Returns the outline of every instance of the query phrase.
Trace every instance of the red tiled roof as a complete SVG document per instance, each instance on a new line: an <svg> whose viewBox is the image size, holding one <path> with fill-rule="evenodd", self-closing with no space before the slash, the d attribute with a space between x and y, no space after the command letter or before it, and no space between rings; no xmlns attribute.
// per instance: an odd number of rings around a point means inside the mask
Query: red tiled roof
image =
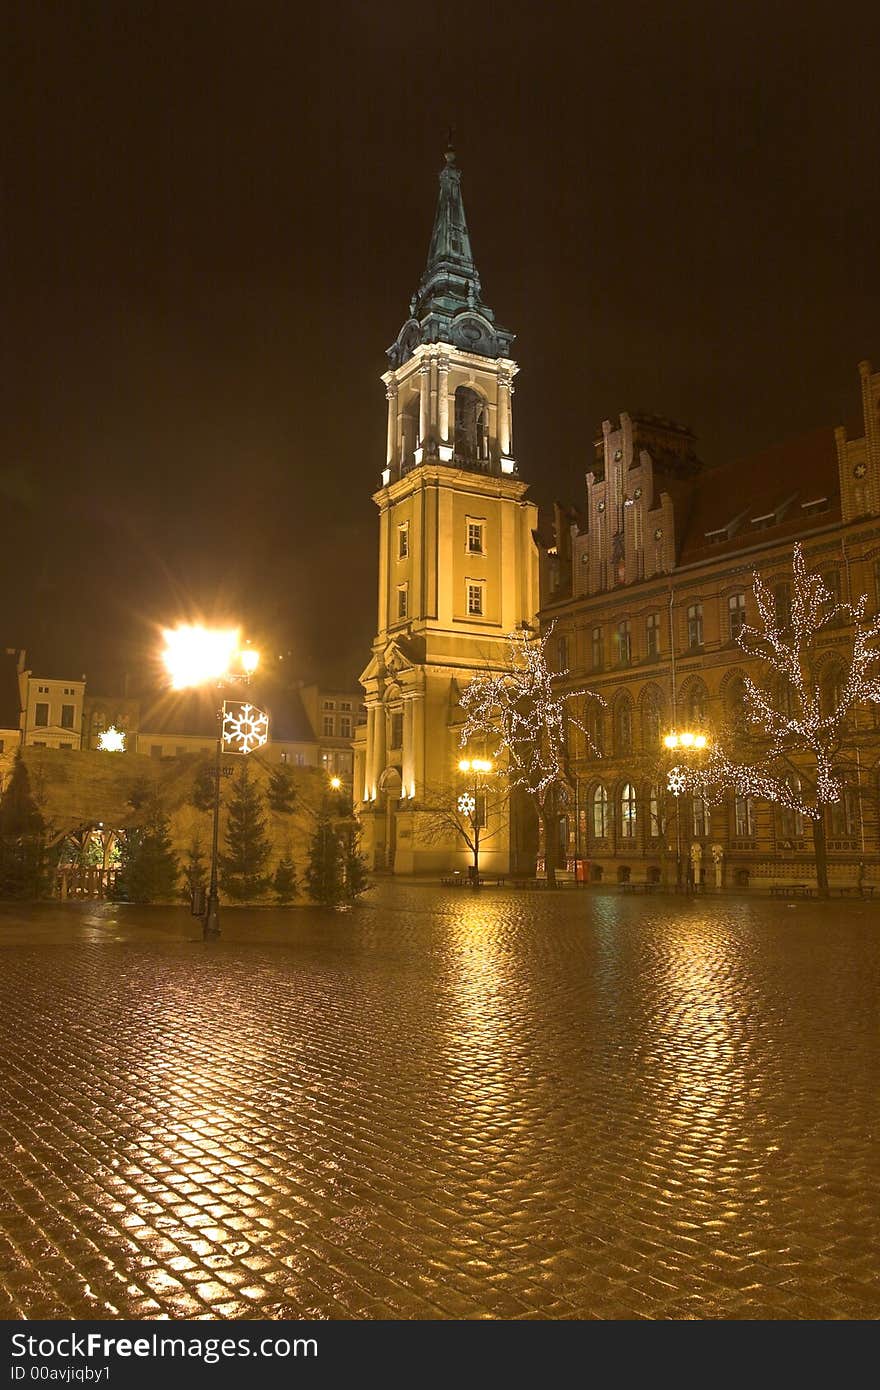
<svg viewBox="0 0 880 1390"><path fill-rule="evenodd" d="M822 428L719 468L705 470L694 482L689 505L683 512L676 509L681 524L678 564L692 563L764 542L777 540L840 520L839 476L833 428ZM761 528L752 524L753 520L774 512L787 503L780 520ZM709 541L706 534L730 526L739 518L729 540ZM817 512L805 511L803 504L827 497L827 510Z"/></svg>

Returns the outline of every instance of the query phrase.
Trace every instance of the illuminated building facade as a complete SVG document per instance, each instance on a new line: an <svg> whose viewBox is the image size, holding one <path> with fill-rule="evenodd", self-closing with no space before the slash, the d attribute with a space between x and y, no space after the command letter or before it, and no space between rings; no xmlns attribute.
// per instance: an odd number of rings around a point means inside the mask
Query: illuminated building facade
<svg viewBox="0 0 880 1390"><path fill-rule="evenodd" d="M702 731L709 738L742 718L743 676L751 669L735 638L741 624L757 622L751 575L759 570L784 612L794 541L801 540L807 562L845 602L867 593L872 611L880 605L880 372L860 363L861 419L853 430L826 428L722 468L704 467L688 429L654 417L627 415L602 425L581 510L556 508L553 527L542 544L542 628L555 624L551 645L558 668L567 668L572 689L594 689L606 703L586 700L578 710L603 755L590 754L583 736L572 730L568 785L557 829L561 859L601 881L649 881L667 877L680 849L699 879L728 886L811 879L812 839L808 821L781 807L733 795L714 807L689 797L671 803L663 796L670 759L662 749L663 734L674 728ZM861 716L846 796L826 812L831 881L853 881L860 860L880 866L880 738L870 709ZM818 677L825 701L833 701L847 639L845 629L830 630Z"/></svg>
<svg viewBox="0 0 880 1390"><path fill-rule="evenodd" d="M363 827L363 846L371 866L406 873L443 869L468 862L467 848L453 835L446 841L427 834L423 806L455 801L460 718L457 693L476 671L504 666L507 632L537 622L538 568L533 533L538 518L515 460L512 411L513 381L518 369L510 354L513 335L498 324L483 298L464 213L459 172L452 149L446 153L427 265L401 331L386 355L387 442L385 464L374 500L379 510L379 579L377 632L370 661L362 675L368 721L356 744L355 792ZM516 854L517 823L505 813L505 821L486 828L482 861L489 870L507 870Z"/></svg>

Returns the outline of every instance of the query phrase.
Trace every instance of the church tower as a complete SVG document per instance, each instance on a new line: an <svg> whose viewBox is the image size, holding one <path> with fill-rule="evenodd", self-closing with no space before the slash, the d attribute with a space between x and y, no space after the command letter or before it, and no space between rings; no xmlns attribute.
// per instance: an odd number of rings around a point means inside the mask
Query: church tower
<svg viewBox="0 0 880 1390"><path fill-rule="evenodd" d="M374 500L379 510L379 576L377 632L370 663L361 677L367 710L367 728L356 749L355 796L363 827L363 848L372 867L413 874L467 866L470 852L456 833L438 831L437 807L455 807L459 792L459 692L475 673L506 665L508 632L538 623L538 568L533 533L538 517L515 461L512 414L513 380L519 368L509 355L514 335L499 325L483 299L462 203L461 176L451 147L446 152L427 264L403 327L387 353L390 369L382 376L388 408L386 462ZM516 829L508 810L483 831L481 865L492 871L508 871Z"/></svg>

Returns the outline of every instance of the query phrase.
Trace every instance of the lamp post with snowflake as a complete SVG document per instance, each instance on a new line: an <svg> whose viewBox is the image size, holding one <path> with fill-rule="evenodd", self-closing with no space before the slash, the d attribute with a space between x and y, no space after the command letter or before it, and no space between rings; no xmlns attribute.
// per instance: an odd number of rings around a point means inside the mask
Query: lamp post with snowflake
<svg viewBox="0 0 880 1390"><path fill-rule="evenodd" d="M676 800L676 887L681 892L683 879L682 868L681 818L680 799L688 785L687 772L683 766L677 764L669 770L667 777L667 789ZM705 753L709 745L709 740L705 734L688 731L672 731L664 736L663 746L671 754L682 755L686 759L689 754L698 753Z"/></svg>
<svg viewBox="0 0 880 1390"><path fill-rule="evenodd" d="M211 630L196 626L182 626L164 633L166 644L163 659L175 689L211 684L220 687L231 682L248 684L259 662L259 653L248 646L241 647L239 629ZM267 713L247 701L223 701L218 711L218 732L213 778L213 814L210 886L203 921L204 939L220 936L218 866L220 803L220 783L224 773L223 754L247 755L267 743L269 722Z"/></svg>

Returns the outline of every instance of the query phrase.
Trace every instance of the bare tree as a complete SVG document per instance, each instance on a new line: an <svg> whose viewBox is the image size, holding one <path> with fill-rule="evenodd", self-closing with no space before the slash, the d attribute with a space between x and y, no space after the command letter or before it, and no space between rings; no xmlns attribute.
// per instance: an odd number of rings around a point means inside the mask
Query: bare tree
<svg viewBox="0 0 880 1390"><path fill-rule="evenodd" d="M758 627L744 626L738 637L739 644L763 673L763 680L745 675L742 728L714 744L703 769L677 768L678 783L717 801L728 788L740 796L765 798L809 819L812 830L819 895L828 896L828 875L824 809L840 801L845 792L840 771L855 738L855 717L860 706L880 702L880 615L866 619L867 595L862 595L853 603L840 602L818 574L808 572L800 545L794 545L790 611L784 611L757 573L752 583L760 621ZM823 641L839 628L846 628L844 643L834 646L834 668L825 665L829 650ZM823 679L823 670L834 670L834 680Z"/></svg>
<svg viewBox="0 0 880 1390"><path fill-rule="evenodd" d="M496 756L503 755L503 770L512 786L521 788L534 799L542 825L547 879L553 885L556 881L556 837L553 832L560 787L567 781L568 739L572 726L580 730L594 754L599 753L587 728L571 711L572 702L594 692L562 688L568 670L553 671L547 663L546 649L554 628L552 624L542 638L525 628L508 635L508 660L503 670L480 673L461 691L461 704L466 716L461 735L462 747L475 738L496 740Z"/></svg>
<svg viewBox="0 0 880 1390"><path fill-rule="evenodd" d="M446 843L452 834L468 849L472 857L472 880L478 886L481 850L501 833L507 823L505 815L509 798L508 789L486 784L475 790L469 788L459 794L448 789L427 790L417 809L421 837L429 843Z"/></svg>

